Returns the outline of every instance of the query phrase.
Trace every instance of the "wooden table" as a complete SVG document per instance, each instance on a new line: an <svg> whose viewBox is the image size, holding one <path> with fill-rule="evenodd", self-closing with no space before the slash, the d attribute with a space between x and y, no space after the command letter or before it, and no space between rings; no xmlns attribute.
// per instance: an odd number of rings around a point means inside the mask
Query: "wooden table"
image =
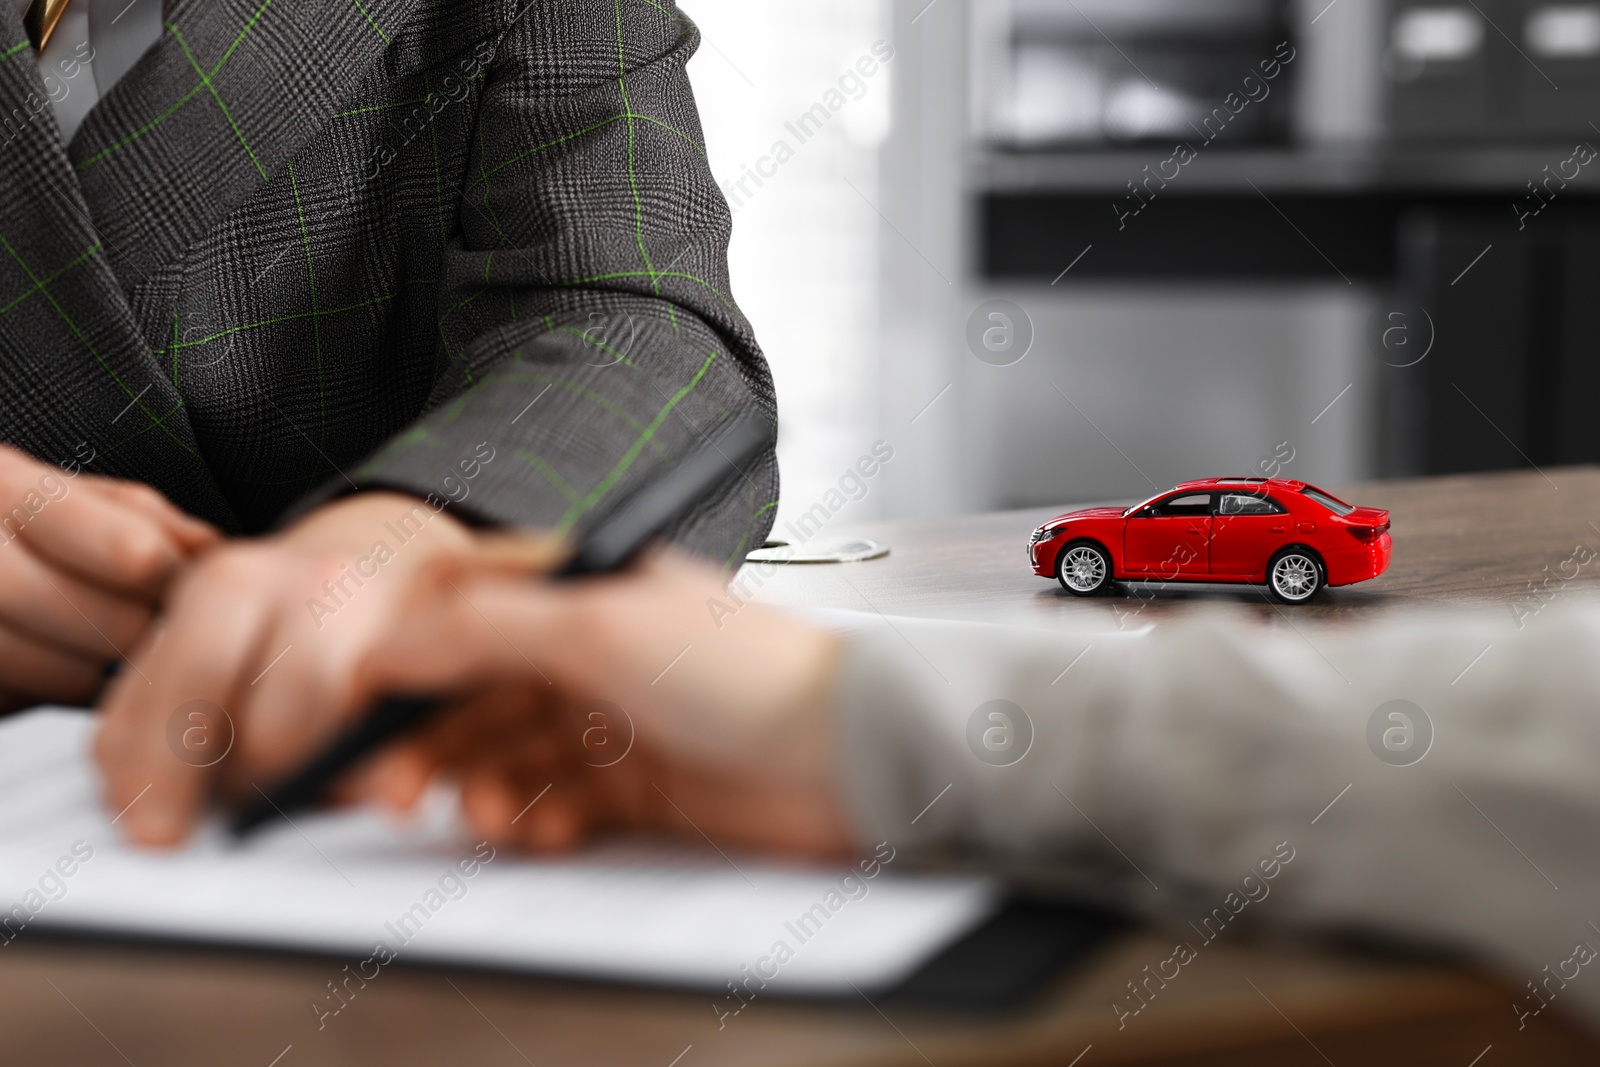
<svg viewBox="0 0 1600 1067"><path fill-rule="evenodd" d="M1556 572L1580 542L1600 553L1600 468L1584 467L1535 472L1453 476L1334 489L1349 501L1390 509L1396 550L1389 571L1374 581L1324 591L1315 601L1295 607L1293 617L1359 617L1399 603L1493 601L1509 603L1530 597L1528 585ZM818 537L865 535L891 545L889 557L852 566L793 566L763 581L757 600L922 616L992 618L1049 625L1068 616L1078 625L1084 612L1101 615L1113 627L1131 610L1141 610L1141 622L1201 601L1226 601L1275 617L1281 610L1256 587L1165 584L1155 596L1084 599L1067 596L1056 581L1035 576L1024 558L1029 532L1064 509L1044 508L935 520L828 527ZM1600 583L1599 560L1581 569L1573 583L1551 582L1564 591Z"/></svg>
<svg viewBox="0 0 1600 1067"><path fill-rule="evenodd" d="M719 1031L707 996L394 965L319 1032L309 1004L341 964L313 958L21 938L0 950L0 1064L289 1067L338 1064L701 1067L708 1065L1040 1065L1090 1067L1105 1064L1230 1065L1571 1065L1600 1063L1600 1045L1549 1010L1518 1033L1510 1007L1517 994L1492 979L1445 967L1314 949L1218 941L1120 1032L1109 1006L1146 964L1165 958L1171 945L1152 931L1119 937L1020 1011L1000 1018L895 1010L886 1017L871 1006L758 1001ZM1512 601L1583 541L1600 550L1600 469L1578 469L1384 484L1349 490L1351 497L1392 510L1397 553L1390 574L1293 611L1353 617L1401 601ZM1199 597L1224 597L1276 618L1277 609L1250 591L1165 592L1154 598L1077 602L1029 573L1022 554L1028 532L1050 512L1040 510L928 522L894 523L827 531L880 537L894 547L890 557L857 565L790 567L767 579L757 596L765 600L923 615L1030 618L1048 625L1088 610L1112 627L1131 605L1157 618ZM1597 582L1592 565L1563 590Z"/></svg>

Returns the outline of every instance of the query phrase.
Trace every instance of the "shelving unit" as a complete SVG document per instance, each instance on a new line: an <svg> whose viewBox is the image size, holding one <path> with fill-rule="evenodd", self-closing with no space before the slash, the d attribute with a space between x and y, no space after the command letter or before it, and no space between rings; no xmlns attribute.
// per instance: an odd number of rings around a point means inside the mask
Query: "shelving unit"
<svg viewBox="0 0 1600 1067"><path fill-rule="evenodd" d="M1578 143L1600 147L1600 84L1600 5L1518 0L1107 0L908 0L895 8L904 57L883 181L886 312L884 423L911 435L945 435L902 469L889 514L918 514L1134 494L1178 477L1248 468L1283 439L1296 442L1300 477L1330 481L1600 460L1600 434L1589 433L1586 397L1600 381L1600 330L1590 294L1600 275L1600 161L1562 167ZM1062 99L1071 84L1103 101L1133 85L1169 92L1168 127L1137 136L1083 107L1071 122L1016 118L1018 27L1048 40L1029 44L1036 69L1051 39L1079 70L1020 79ZM1204 143L1182 132L1219 87L1242 81L1248 49L1287 39L1295 57L1272 85L1282 120ZM1033 322L1034 350L1013 368L985 367L965 349L965 318L989 298L1013 301ZM1411 366L1374 340L1391 314L1408 315L1430 355ZM1187 52L1171 41L1203 22L1210 8L1232 29ZM1159 167L1181 139L1199 149L1176 173ZM1186 68L1184 55L1225 57L1213 73ZM1183 15L1145 33L1131 23L1172 10ZM1482 25L1459 41L1466 15Z"/></svg>

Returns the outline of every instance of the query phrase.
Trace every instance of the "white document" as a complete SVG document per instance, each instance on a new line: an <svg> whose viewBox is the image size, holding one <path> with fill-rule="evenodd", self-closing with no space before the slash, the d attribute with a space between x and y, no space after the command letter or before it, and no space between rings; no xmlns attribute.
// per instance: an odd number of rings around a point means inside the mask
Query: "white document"
<svg viewBox="0 0 1600 1067"><path fill-rule="evenodd" d="M362 974L397 960L444 962L726 991L728 982L769 994L846 994L890 988L991 914L998 900L995 885L973 878L915 876L897 868L903 860L837 871L774 865L739 855L655 846L610 846L556 861L531 860L478 845L460 829L449 804L437 805L412 824L400 825L378 812L297 815L235 848L213 824L185 851L155 856L126 849L100 806L87 752L94 721L79 711L40 710L0 722L0 947L46 928L310 951L343 957Z"/></svg>

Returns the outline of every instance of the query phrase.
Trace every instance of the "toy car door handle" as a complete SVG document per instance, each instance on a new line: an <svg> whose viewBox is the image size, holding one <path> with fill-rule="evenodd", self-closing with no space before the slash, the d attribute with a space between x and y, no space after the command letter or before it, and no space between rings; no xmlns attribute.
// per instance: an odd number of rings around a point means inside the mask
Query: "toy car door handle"
<svg viewBox="0 0 1600 1067"><path fill-rule="evenodd" d="M1278 533L1282 533L1287 532L1287 527L1283 526L1277 526L1269 528L1269 532Z"/></svg>

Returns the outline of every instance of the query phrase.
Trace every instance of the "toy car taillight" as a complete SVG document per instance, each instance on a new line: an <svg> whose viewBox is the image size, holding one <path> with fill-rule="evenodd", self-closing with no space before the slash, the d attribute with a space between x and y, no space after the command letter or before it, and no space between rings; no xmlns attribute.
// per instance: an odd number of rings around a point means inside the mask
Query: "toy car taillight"
<svg viewBox="0 0 1600 1067"><path fill-rule="evenodd" d="M1351 525L1346 527L1347 531L1351 536L1364 543L1370 543L1389 530L1390 524L1386 522L1378 525Z"/></svg>

